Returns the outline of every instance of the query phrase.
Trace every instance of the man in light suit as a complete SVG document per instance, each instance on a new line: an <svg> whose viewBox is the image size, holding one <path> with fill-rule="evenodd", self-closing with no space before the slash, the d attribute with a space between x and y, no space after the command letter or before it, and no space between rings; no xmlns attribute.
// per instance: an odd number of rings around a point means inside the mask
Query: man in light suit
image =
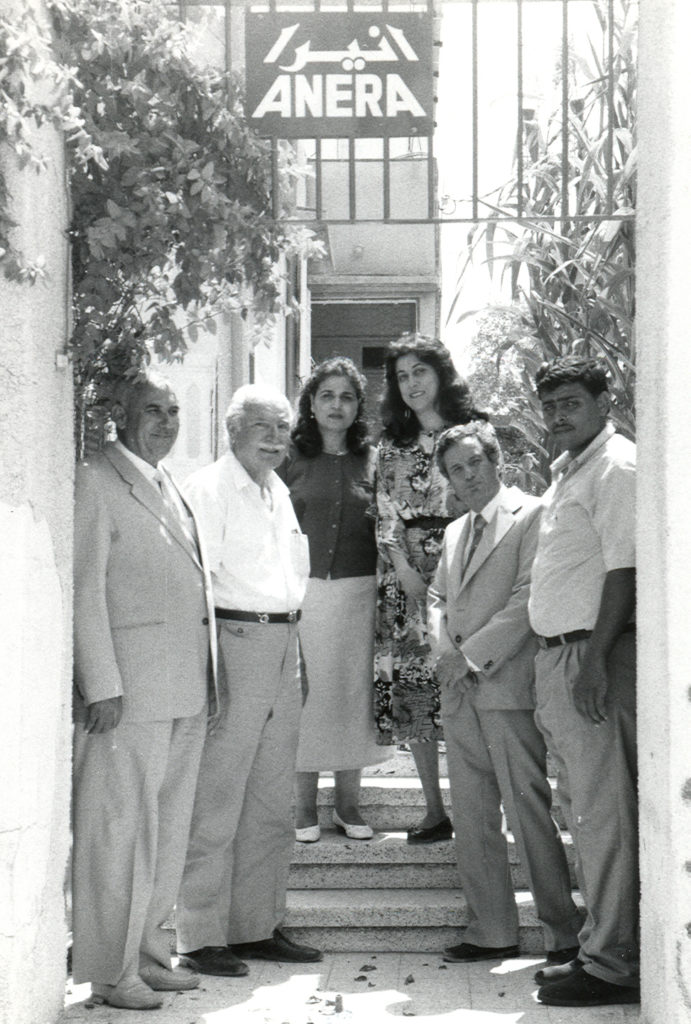
<svg viewBox="0 0 691 1024"><path fill-rule="evenodd" d="M91 981L93 993L112 1006L145 1010L162 1005L161 991L195 988L200 979L188 970L171 970L168 935L162 926L172 911L181 879L208 712L215 707L213 603L193 516L160 462L171 450L179 429L177 400L165 379L143 373L132 382L119 385L111 411L119 439L78 467L76 483L74 571L75 684L73 897L74 901L73 975L76 983Z"/></svg>
<svg viewBox="0 0 691 1024"><path fill-rule="evenodd" d="M572 899L568 869L562 844L550 813L551 791L546 776L546 747L534 720L534 660L536 644L529 625L527 610L531 568L536 548L540 511L540 500L501 483L502 455L494 429L482 420L445 430L437 444L437 460L459 499L470 511L447 528L440 562L428 595L428 628L441 688L441 710L446 745L459 876L467 903L468 922L462 943L446 950L444 959L449 962L469 962L518 954L518 921L500 805L504 807L541 921L549 962L560 963L573 957L582 918Z"/></svg>

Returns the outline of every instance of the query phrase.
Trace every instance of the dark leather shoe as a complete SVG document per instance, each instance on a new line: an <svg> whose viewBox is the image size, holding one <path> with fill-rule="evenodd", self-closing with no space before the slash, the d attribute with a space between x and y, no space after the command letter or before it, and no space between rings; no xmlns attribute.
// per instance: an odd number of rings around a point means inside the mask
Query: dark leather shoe
<svg viewBox="0 0 691 1024"><path fill-rule="evenodd" d="M548 965L562 965L570 962L578 957L579 950L579 946L575 946L556 950L547 951L545 959Z"/></svg>
<svg viewBox="0 0 691 1024"><path fill-rule="evenodd" d="M235 944L231 947L238 956L250 958L281 962L317 962L322 960L323 954L317 949L304 945L300 945L291 941L276 927L271 938L255 942Z"/></svg>
<svg viewBox="0 0 691 1024"><path fill-rule="evenodd" d="M445 949L443 960L450 963L467 963L492 959L500 959L518 956L519 951L517 945L502 947L483 947L464 942L456 946Z"/></svg>
<svg viewBox="0 0 691 1024"><path fill-rule="evenodd" d="M537 999L544 1004L558 1006L596 1006L603 1005L636 1004L640 1002L640 990L638 986L630 987L617 985L600 979L587 973L583 967L566 978L544 985L538 990Z"/></svg>
<svg viewBox="0 0 691 1024"><path fill-rule="evenodd" d="M408 830L407 837L407 843L429 843L449 840L453 838L453 826L448 816L434 826L428 827L415 826Z"/></svg>
<svg viewBox="0 0 691 1024"><path fill-rule="evenodd" d="M564 979L569 977L585 965L577 956L572 960L560 965L554 965L542 968L537 971L534 976L534 980L541 985Z"/></svg>
<svg viewBox="0 0 691 1024"><path fill-rule="evenodd" d="M238 977L247 975L249 971L248 965L238 958L229 946L207 946L199 949L178 954L180 964L202 974L225 977Z"/></svg>

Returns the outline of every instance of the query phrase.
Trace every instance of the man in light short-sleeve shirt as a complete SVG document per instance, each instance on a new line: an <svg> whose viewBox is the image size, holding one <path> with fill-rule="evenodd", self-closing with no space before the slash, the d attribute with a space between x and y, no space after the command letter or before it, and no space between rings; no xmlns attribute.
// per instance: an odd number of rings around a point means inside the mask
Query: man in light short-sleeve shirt
<svg viewBox="0 0 691 1024"><path fill-rule="evenodd" d="M545 496L528 612L540 646L536 659L537 721L557 765L559 794L575 846L580 886L588 913L579 937L579 956L568 964L538 970L539 1001L552 1005L602 1005L639 1002L638 941L638 901L634 611L635 607L635 445L615 431L608 419L609 399L605 367L597 360L569 356L543 365L535 378L546 427L562 453L552 466L553 483Z"/></svg>

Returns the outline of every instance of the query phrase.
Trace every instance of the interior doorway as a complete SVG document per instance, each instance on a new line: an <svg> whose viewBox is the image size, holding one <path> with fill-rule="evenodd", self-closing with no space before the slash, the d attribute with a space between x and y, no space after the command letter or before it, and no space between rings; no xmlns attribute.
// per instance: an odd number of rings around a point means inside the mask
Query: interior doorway
<svg viewBox="0 0 691 1024"><path fill-rule="evenodd" d="M377 412L384 379L384 361L388 343L407 331L416 331L418 318L417 301L408 299L399 301L355 302L313 302L311 309L311 354L315 363L338 355L350 357L367 378L368 386L366 408L373 439L377 438L382 426Z"/></svg>

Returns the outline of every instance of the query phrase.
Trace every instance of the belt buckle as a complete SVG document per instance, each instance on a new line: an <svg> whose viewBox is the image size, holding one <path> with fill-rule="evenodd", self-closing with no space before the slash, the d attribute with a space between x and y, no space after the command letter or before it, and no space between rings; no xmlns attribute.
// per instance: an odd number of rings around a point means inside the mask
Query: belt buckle
<svg viewBox="0 0 691 1024"><path fill-rule="evenodd" d="M257 613L257 617L260 624L269 624L269 613Z"/></svg>
<svg viewBox="0 0 691 1024"><path fill-rule="evenodd" d="M297 615L295 611L290 611L287 616L287 621L291 623L295 622L297 618Z"/></svg>

